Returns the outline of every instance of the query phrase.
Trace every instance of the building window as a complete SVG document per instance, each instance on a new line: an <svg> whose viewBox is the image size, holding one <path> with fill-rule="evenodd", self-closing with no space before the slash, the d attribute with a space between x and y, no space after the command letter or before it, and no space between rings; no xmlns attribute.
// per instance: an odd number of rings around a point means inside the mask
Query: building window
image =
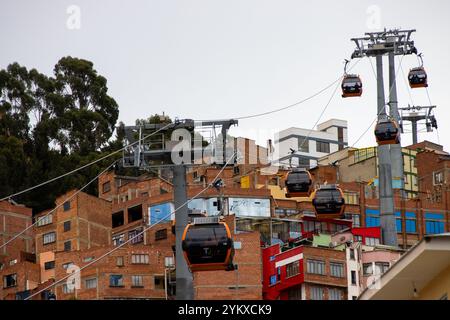
<svg viewBox="0 0 450 320"><path fill-rule="evenodd" d="M106 181L108 182L103 183L102 187L103 193L107 193L107 192L111 191L111 185L110 181Z"/></svg>
<svg viewBox="0 0 450 320"><path fill-rule="evenodd" d="M120 211L112 214L112 228L115 228L123 225L124 223L124 211Z"/></svg>
<svg viewBox="0 0 450 320"><path fill-rule="evenodd" d="M65 263L62 265L63 269L67 269L74 264L72 263L74 262L67 262L69 263Z"/></svg>
<svg viewBox="0 0 450 320"><path fill-rule="evenodd" d="M131 277L132 283L132 287L144 287L143 280L143 276L141 275L132 275Z"/></svg>
<svg viewBox="0 0 450 320"><path fill-rule="evenodd" d="M165 283L164 276L154 276L154 283L155 289L160 289L164 290L165 288Z"/></svg>
<svg viewBox="0 0 450 320"><path fill-rule="evenodd" d="M309 153L309 140L305 137L299 137L298 140L298 151L301 152Z"/></svg>
<svg viewBox="0 0 450 320"><path fill-rule="evenodd" d="M110 275L110 287L123 287L123 275Z"/></svg>
<svg viewBox="0 0 450 320"><path fill-rule="evenodd" d="M311 300L324 300L324 291L322 287L319 287L314 286L310 287L310 292Z"/></svg>
<svg viewBox="0 0 450 320"><path fill-rule="evenodd" d="M368 246L375 246L380 244L380 242L379 238L367 237L365 239L365 244Z"/></svg>
<svg viewBox="0 0 450 320"><path fill-rule="evenodd" d="M86 279L85 281L85 285L86 289L92 289L97 288L97 278L94 278L90 279Z"/></svg>
<svg viewBox="0 0 450 320"><path fill-rule="evenodd" d="M316 260L312 260L308 259L307 262L307 272L309 273L316 274L325 275L325 263L324 261Z"/></svg>
<svg viewBox="0 0 450 320"><path fill-rule="evenodd" d="M143 218L142 211L142 205L138 205L130 208L128 208L128 221L129 223L140 220Z"/></svg>
<svg viewBox="0 0 450 320"><path fill-rule="evenodd" d="M350 258L351 260L355 260L355 250L352 248L350 248L349 251Z"/></svg>
<svg viewBox="0 0 450 320"><path fill-rule="evenodd" d="M89 257L84 257L83 260L83 262L88 262L92 261L95 257L93 256L87 256Z"/></svg>
<svg viewBox="0 0 450 320"><path fill-rule="evenodd" d="M352 270L351 273L351 283L352 285L356 285L357 283L356 271Z"/></svg>
<svg viewBox="0 0 450 320"><path fill-rule="evenodd" d="M62 286L62 290L64 294L69 294L74 292L74 286L70 286L70 288L67 284L63 284Z"/></svg>
<svg viewBox="0 0 450 320"><path fill-rule="evenodd" d="M328 290L329 296L329 300L342 300L342 295L343 297L342 290L335 288L331 288Z"/></svg>
<svg viewBox="0 0 450 320"><path fill-rule="evenodd" d="M388 270L390 265L389 264L388 262L376 262L375 264L375 268L377 272L375 273L379 274L383 274Z"/></svg>
<svg viewBox="0 0 450 320"><path fill-rule="evenodd" d="M46 270L50 270L55 268L55 261L47 261L49 262L45 262L44 265L44 269Z"/></svg>
<svg viewBox="0 0 450 320"><path fill-rule="evenodd" d="M134 244L140 243L143 242L144 238L144 236L143 229L141 228L137 229L136 229L129 232L128 237L129 238L131 243Z"/></svg>
<svg viewBox="0 0 450 320"><path fill-rule="evenodd" d="M362 236L358 235L354 235L353 238L354 238L354 242L362 242Z"/></svg>
<svg viewBox="0 0 450 320"><path fill-rule="evenodd" d="M405 212L405 219L406 217L405 224L405 228L407 233L417 233L417 228L416 213L414 212Z"/></svg>
<svg viewBox="0 0 450 320"><path fill-rule="evenodd" d="M167 229L162 229L155 232L155 241L166 239L167 239Z"/></svg>
<svg viewBox="0 0 450 320"><path fill-rule="evenodd" d="M270 285L275 285L277 282L277 275L271 275L270 278Z"/></svg>
<svg viewBox="0 0 450 320"><path fill-rule="evenodd" d="M366 227L376 227L380 226L380 214L378 210L370 209L366 209Z"/></svg>
<svg viewBox="0 0 450 320"><path fill-rule="evenodd" d="M298 162L298 167L305 168L309 168L310 166L310 159L305 157L299 157L297 158Z"/></svg>
<svg viewBox="0 0 450 320"><path fill-rule="evenodd" d="M435 234L444 233L444 215L442 214L430 213L425 213L425 233L428 234Z"/></svg>
<svg viewBox="0 0 450 320"><path fill-rule="evenodd" d="M53 216L52 214L48 214L37 218L36 226L38 227L46 225L51 224L53 220Z"/></svg>
<svg viewBox="0 0 450 320"><path fill-rule="evenodd" d="M398 232L402 232L402 220L401 213L399 212L395 212L396 220L396 231Z"/></svg>
<svg viewBox="0 0 450 320"><path fill-rule="evenodd" d="M120 256L116 257L116 266L120 266L118 267L124 266L124 258L123 256Z"/></svg>
<svg viewBox="0 0 450 320"><path fill-rule="evenodd" d="M149 255L147 254L132 254L132 264L149 264Z"/></svg>
<svg viewBox="0 0 450 320"><path fill-rule="evenodd" d="M64 243L64 251L71 251L71 241L67 241L65 242Z"/></svg>
<svg viewBox="0 0 450 320"><path fill-rule="evenodd" d="M316 150L317 152L326 153L330 153L330 143L326 142L317 141L316 144Z"/></svg>
<svg viewBox="0 0 450 320"><path fill-rule="evenodd" d="M302 290L301 286L294 286L296 287L289 288L288 291L288 300L302 300Z"/></svg>
<svg viewBox="0 0 450 320"><path fill-rule="evenodd" d="M351 220L352 222L352 227L360 227L360 216L359 214L345 213L344 218L347 220Z"/></svg>
<svg viewBox="0 0 450 320"><path fill-rule="evenodd" d="M330 275L334 277L338 277L340 278L344 277L344 267L343 263L340 263L330 262Z"/></svg>
<svg viewBox="0 0 450 320"><path fill-rule="evenodd" d="M43 245L48 245L46 244L54 243L56 240L56 233L54 232L49 232L51 233L44 234L43 237Z"/></svg>
<svg viewBox="0 0 450 320"><path fill-rule="evenodd" d="M63 210L66 211L70 210L70 201L65 201L67 202L64 202L63 206Z"/></svg>
<svg viewBox="0 0 450 320"><path fill-rule="evenodd" d="M113 245L116 246L123 244L125 240L123 239L125 238L124 234L120 234L120 235L113 236L112 239Z"/></svg>
<svg viewBox="0 0 450 320"><path fill-rule="evenodd" d="M71 227L71 221L65 221L64 224L64 232L70 231Z"/></svg>
<svg viewBox="0 0 450 320"><path fill-rule="evenodd" d="M372 275L373 273L373 267L372 263L364 263L363 266L363 275L368 276Z"/></svg>
<svg viewBox="0 0 450 320"><path fill-rule="evenodd" d="M440 172L433 172L433 184L436 185L442 185L444 181L444 175L443 171L438 171Z"/></svg>
<svg viewBox="0 0 450 320"><path fill-rule="evenodd" d="M300 273L299 266L299 261L296 261L286 265L286 277L288 278L299 274Z"/></svg>
<svg viewBox="0 0 450 320"><path fill-rule="evenodd" d="M3 278L3 286L4 288L8 288L17 286L17 274L12 274L8 275L5 275Z"/></svg>

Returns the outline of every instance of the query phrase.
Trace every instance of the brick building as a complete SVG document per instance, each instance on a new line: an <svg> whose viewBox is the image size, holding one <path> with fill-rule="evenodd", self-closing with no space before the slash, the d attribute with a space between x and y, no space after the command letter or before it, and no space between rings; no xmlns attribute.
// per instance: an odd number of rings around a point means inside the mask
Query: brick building
<svg viewBox="0 0 450 320"><path fill-rule="evenodd" d="M32 224L32 209L9 201L0 201L0 246L2 247L0 250L0 267L4 264L8 264L9 262L20 258L21 252L25 252L34 253L35 250L34 245L34 235L32 227L17 237L14 241L4 246L3 245L14 236L21 232Z"/></svg>

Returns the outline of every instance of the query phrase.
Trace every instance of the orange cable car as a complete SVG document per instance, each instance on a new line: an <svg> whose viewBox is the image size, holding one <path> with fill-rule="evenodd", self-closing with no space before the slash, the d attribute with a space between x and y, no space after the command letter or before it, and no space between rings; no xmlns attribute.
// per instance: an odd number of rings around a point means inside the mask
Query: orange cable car
<svg viewBox="0 0 450 320"><path fill-rule="evenodd" d="M349 74L345 74L341 85L342 92L342 96L343 98L352 97L357 97L361 96L363 91L361 78L357 75L352 74L348 75Z"/></svg>
<svg viewBox="0 0 450 320"><path fill-rule="evenodd" d="M234 270L233 260L234 252L233 243L230 230L228 226L225 222L221 222L218 217L206 217L202 218L194 218L193 222L188 224L185 229L182 238L182 248L187 264L192 272L201 271L211 271L222 270L229 271Z"/></svg>
<svg viewBox="0 0 450 320"><path fill-rule="evenodd" d="M332 218L336 219L338 218L342 218L344 213L345 205L344 195L342 189L336 185L332 184L328 185L323 185L314 191L312 203L317 217L319 219L327 219Z"/></svg>
<svg viewBox="0 0 450 320"><path fill-rule="evenodd" d="M312 177L310 173L306 169L300 168L296 168L288 173L285 183L287 192L286 193L286 198L297 197L309 197L312 191Z"/></svg>
<svg viewBox="0 0 450 320"><path fill-rule="evenodd" d="M394 120L385 119L383 120L379 120L376 126L374 131L376 139L378 145L395 144L400 143L400 129L398 125Z"/></svg>

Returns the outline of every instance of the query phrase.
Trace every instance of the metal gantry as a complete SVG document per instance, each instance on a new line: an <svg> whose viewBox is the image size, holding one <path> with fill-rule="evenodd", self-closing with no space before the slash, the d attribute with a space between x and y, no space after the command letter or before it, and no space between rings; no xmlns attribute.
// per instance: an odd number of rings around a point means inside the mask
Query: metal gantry
<svg viewBox="0 0 450 320"><path fill-rule="evenodd" d="M427 132L432 132L433 128L437 129L437 122L436 118L433 113L433 109L437 106L410 106L403 108L398 108L401 112L401 117L400 115L401 123L400 121L402 132L404 132L404 126L403 122L407 121L411 122L412 130L412 140L413 144L416 144L418 140L418 124L423 121Z"/></svg>
<svg viewBox="0 0 450 320"><path fill-rule="evenodd" d="M351 57L353 58L376 57L377 83L377 113L378 121L390 118L399 123L400 119L398 108L395 67L395 55L402 55L417 54L417 50L411 37L412 33L416 30L385 30L383 31L366 33L364 37L350 39L357 45ZM378 146L378 158L380 213L383 243L387 245L397 246L397 241L396 224L394 210L394 202L392 182L393 178L400 181L400 189L404 190L403 169L403 162L402 149L400 144L382 145ZM385 98L383 70L383 56L389 56L389 101L387 104ZM389 105L389 116L386 110L386 105Z"/></svg>

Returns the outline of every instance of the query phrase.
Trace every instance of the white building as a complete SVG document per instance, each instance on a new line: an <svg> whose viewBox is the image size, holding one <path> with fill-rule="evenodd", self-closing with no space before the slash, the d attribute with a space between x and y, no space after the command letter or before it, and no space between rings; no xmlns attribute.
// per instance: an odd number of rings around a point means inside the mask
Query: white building
<svg viewBox="0 0 450 320"><path fill-rule="evenodd" d="M309 168L316 167L318 159L329 154L343 149L348 146L347 121L335 119L331 119L318 125L316 130L307 129L292 127L281 131L277 133L277 138L275 141L275 147L279 153L279 162L288 166L290 159L293 166Z"/></svg>

